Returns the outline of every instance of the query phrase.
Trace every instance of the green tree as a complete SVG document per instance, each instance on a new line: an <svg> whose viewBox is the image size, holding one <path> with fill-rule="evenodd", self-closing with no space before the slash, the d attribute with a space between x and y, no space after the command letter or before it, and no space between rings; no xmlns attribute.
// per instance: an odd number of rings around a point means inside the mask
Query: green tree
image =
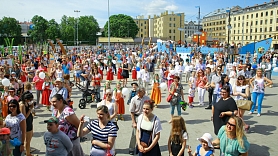
<svg viewBox="0 0 278 156"><path fill-rule="evenodd" d="M74 45L74 44L73 40L74 42L75 25L76 21L75 21L74 17L68 17L65 15L63 15L61 21L60 25L61 35L61 40L63 40L68 45Z"/></svg>
<svg viewBox="0 0 278 156"><path fill-rule="evenodd" d="M4 44L4 38L13 38L16 40L14 40L17 45L20 41L21 35L21 27L18 22L15 18L7 17L3 17L1 21L0 19L0 33L1 39L0 43Z"/></svg>
<svg viewBox="0 0 278 156"><path fill-rule="evenodd" d="M114 15L110 16L109 21L110 19L110 36L113 37L130 37L135 38L137 33L138 33L139 29L138 27L131 16L126 15L122 14L117 14L119 15ZM107 21L104 27L104 36L108 37L108 21Z"/></svg>
<svg viewBox="0 0 278 156"><path fill-rule="evenodd" d="M82 16L79 18L78 25L78 40L82 42L82 41L88 44L95 44L96 42L97 37L96 35L99 31L100 29L96 19L92 16Z"/></svg>
<svg viewBox="0 0 278 156"><path fill-rule="evenodd" d="M57 37L58 38L62 37L61 36L61 33L59 25L54 19L50 19L52 20L48 21L48 28L46 30L46 34L47 38L52 40L55 41Z"/></svg>
<svg viewBox="0 0 278 156"><path fill-rule="evenodd" d="M34 42L41 42L46 41L48 36L47 37L46 31L48 27L48 21L44 18L41 16L36 15L31 19L33 20L31 20L34 25L33 30L29 30L28 32L28 36L29 34L31 38Z"/></svg>

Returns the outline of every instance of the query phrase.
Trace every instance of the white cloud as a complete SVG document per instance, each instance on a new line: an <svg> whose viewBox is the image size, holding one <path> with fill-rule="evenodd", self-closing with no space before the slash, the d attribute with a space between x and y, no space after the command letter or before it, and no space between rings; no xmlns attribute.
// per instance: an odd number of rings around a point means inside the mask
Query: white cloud
<svg viewBox="0 0 278 156"><path fill-rule="evenodd" d="M157 14L159 15L161 13L167 11L165 10L172 11L176 11L178 10L178 6L176 5L175 4L173 0L167 0L169 1L163 0L153 0L150 2L145 4L145 6L144 10L145 10L144 14L150 15Z"/></svg>

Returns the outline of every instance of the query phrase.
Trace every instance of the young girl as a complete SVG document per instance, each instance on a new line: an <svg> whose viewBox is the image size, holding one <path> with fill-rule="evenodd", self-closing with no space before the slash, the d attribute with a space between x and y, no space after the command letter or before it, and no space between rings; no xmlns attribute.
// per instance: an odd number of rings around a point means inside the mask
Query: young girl
<svg viewBox="0 0 278 156"><path fill-rule="evenodd" d="M146 91L146 95L148 95L148 87L150 79L150 77L149 73L145 67L144 70L144 71L142 75L143 87L144 87Z"/></svg>
<svg viewBox="0 0 278 156"><path fill-rule="evenodd" d="M195 88L193 88L193 84L189 84L188 97L188 103L190 108L193 108L193 105L192 105L194 101L195 93Z"/></svg>
<svg viewBox="0 0 278 156"><path fill-rule="evenodd" d="M118 69L117 75L117 79L120 81L124 80L123 79L123 76L121 74L123 70L122 69L121 64Z"/></svg>
<svg viewBox="0 0 278 156"><path fill-rule="evenodd" d="M204 72L201 68L199 71L198 69L198 74L196 80L196 84L198 91L199 104L200 106L204 106L204 96L206 91L205 86L206 85L208 80L207 81L207 77L206 77Z"/></svg>
<svg viewBox="0 0 278 156"><path fill-rule="evenodd" d="M188 149L188 155L191 156L213 156L213 151L214 153L212 142L212 137L210 133L205 133L201 138L197 138L197 140L199 140L201 144L198 145L196 149L196 150L193 155L191 153L192 151L190 147Z"/></svg>
<svg viewBox="0 0 278 156"><path fill-rule="evenodd" d="M120 114L120 120L124 120L123 116L121 115L125 114L125 111L124 100L122 92L121 84L119 81L116 86L116 87L113 92L113 96L118 107L118 114ZM116 117L116 122L118 119L118 117Z"/></svg>
<svg viewBox="0 0 278 156"><path fill-rule="evenodd" d="M0 132L0 143L1 141L0 154L2 156L2 155L5 156L13 156L12 150L15 149L15 145L14 147L10 142L10 129L5 127L1 129Z"/></svg>
<svg viewBox="0 0 278 156"><path fill-rule="evenodd" d="M110 81L114 80L113 69L110 63L109 64L107 68L107 75L106 80Z"/></svg>
<svg viewBox="0 0 278 156"><path fill-rule="evenodd" d="M186 146L186 142L188 138L187 130L186 128L184 119L180 116L174 116L172 119L172 127L168 141L168 145L169 155L172 156L184 156L184 151Z"/></svg>
<svg viewBox="0 0 278 156"><path fill-rule="evenodd" d="M132 77L133 81L137 81L137 75L136 66L134 66L132 70Z"/></svg>
<svg viewBox="0 0 278 156"><path fill-rule="evenodd" d="M41 104L45 106L47 106L47 110L50 111L50 107L51 103L50 105L49 97L53 88L53 84L50 82L50 78L47 76L46 75L45 80L42 86L42 91L43 89L42 95Z"/></svg>
<svg viewBox="0 0 278 156"><path fill-rule="evenodd" d="M155 78L153 84L153 86L150 97L153 101L154 99L155 105L156 108L157 106L161 101L161 97L160 82L159 75L157 74L155 74Z"/></svg>

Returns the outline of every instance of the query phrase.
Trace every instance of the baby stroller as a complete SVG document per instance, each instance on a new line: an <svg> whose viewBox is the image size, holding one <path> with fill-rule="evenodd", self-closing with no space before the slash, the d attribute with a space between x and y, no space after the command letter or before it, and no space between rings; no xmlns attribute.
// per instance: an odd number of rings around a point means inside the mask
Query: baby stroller
<svg viewBox="0 0 278 156"><path fill-rule="evenodd" d="M79 100L79 105L78 105L80 109L85 109L87 103L93 103L95 100L96 91L93 89L94 90L90 89L89 88L90 82L87 78L85 87L82 85L77 83L76 86L82 93L82 99ZM99 101L99 99L96 100Z"/></svg>

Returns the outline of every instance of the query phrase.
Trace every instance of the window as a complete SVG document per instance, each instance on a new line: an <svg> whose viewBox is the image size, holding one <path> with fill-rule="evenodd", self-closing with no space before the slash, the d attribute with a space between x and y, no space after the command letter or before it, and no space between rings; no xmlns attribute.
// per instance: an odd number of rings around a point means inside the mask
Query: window
<svg viewBox="0 0 278 156"><path fill-rule="evenodd" d="M253 14L251 14L251 20L253 18Z"/></svg>
<svg viewBox="0 0 278 156"><path fill-rule="evenodd" d="M266 16L268 16L268 12L266 10L265 15Z"/></svg>
<svg viewBox="0 0 278 156"><path fill-rule="evenodd" d="M175 27L175 23L174 22L173 27Z"/></svg>
<svg viewBox="0 0 278 156"><path fill-rule="evenodd" d="M175 33L175 29L174 28L173 33Z"/></svg>
<svg viewBox="0 0 278 156"><path fill-rule="evenodd" d="M143 34L141 34L141 39L143 36Z"/></svg>
<svg viewBox="0 0 278 156"><path fill-rule="evenodd" d="M255 33L257 33L257 28L255 28Z"/></svg>
<svg viewBox="0 0 278 156"><path fill-rule="evenodd" d="M240 27L240 23L238 23L238 27Z"/></svg>
<svg viewBox="0 0 278 156"><path fill-rule="evenodd" d="M258 25L258 21L256 21L255 25Z"/></svg>
<svg viewBox="0 0 278 156"><path fill-rule="evenodd" d="M168 37L171 39L171 36Z"/></svg>
<svg viewBox="0 0 278 156"><path fill-rule="evenodd" d="M171 29L170 28L169 33L171 33Z"/></svg>
<svg viewBox="0 0 278 156"><path fill-rule="evenodd" d="M141 26L143 26L143 23L141 23Z"/></svg>
<svg viewBox="0 0 278 156"><path fill-rule="evenodd" d="M256 13L256 18L258 18L258 13Z"/></svg>
<svg viewBox="0 0 278 156"><path fill-rule="evenodd" d="M265 21L265 24L267 24L267 18Z"/></svg>
<svg viewBox="0 0 278 156"><path fill-rule="evenodd" d="M138 21L136 21L136 24L138 24Z"/></svg>
<svg viewBox="0 0 278 156"><path fill-rule="evenodd" d="M169 23L169 27L171 27L171 23Z"/></svg>
<svg viewBox="0 0 278 156"><path fill-rule="evenodd" d="M267 32L267 28L265 28L265 32Z"/></svg>
<svg viewBox="0 0 278 156"><path fill-rule="evenodd" d="M254 25L253 24L253 21L252 20L250 26Z"/></svg>
<svg viewBox="0 0 278 156"><path fill-rule="evenodd" d="M248 36L246 36L246 40L248 40Z"/></svg>
<svg viewBox="0 0 278 156"><path fill-rule="evenodd" d="M143 32L143 29L141 29L141 32Z"/></svg>
<svg viewBox="0 0 278 156"><path fill-rule="evenodd" d="M235 29L234 31L234 35L236 33Z"/></svg>
<svg viewBox="0 0 278 156"><path fill-rule="evenodd" d="M270 19L270 24L272 24L273 20L274 19Z"/></svg>
<svg viewBox="0 0 278 156"><path fill-rule="evenodd" d="M276 26L276 31L278 31L278 26Z"/></svg>
<svg viewBox="0 0 278 156"><path fill-rule="evenodd" d="M248 33L248 29L246 29L246 33Z"/></svg>
<svg viewBox="0 0 278 156"><path fill-rule="evenodd" d="M263 20L261 20L260 23L260 25L263 25Z"/></svg>
<svg viewBox="0 0 278 156"><path fill-rule="evenodd" d="M236 28L236 24L234 24L234 28Z"/></svg>
<svg viewBox="0 0 278 156"><path fill-rule="evenodd" d="M247 15L247 19L249 19L249 15Z"/></svg>
<svg viewBox="0 0 278 156"><path fill-rule="evenodd" d="M239 15L238 20L240 20L240 16Z"/></svg>
<svg viewBox="0 0 278 156"><path fill-rule="evenodd" d="M271 17L273 15L273 11L271 11L270 14Z"/></svg>
<svg viewBox="0 0 278 156"><path fill-rule="evenodd" d="M171 21L173 19L170 17L169 21Z"/></svg>
<svg viewBox="0 0 278 156"><path fill-rule="evenodd" d="M250 36L250 40L252 40L252 36Z"/></svg>
<svg viewBox="0 0 278 156"><path fill-rule="evenodd" d="M175 21L175 18L173 18L173 21Z"/></svg>
<svg viewBox="0 0 278 156"><path fill-rule="evenodd" d="M260 28L260 32L262 32L262 28Z"/></svg>
<svg viewBox="0 0 278 156"><path fill-rule="evenodd" d="M146 21L143 23L146 24Z"/></svg>
<svg viewBox="0 0 278 156"><path fill-rule="evenodd" d="M261 17L263 17L263 12L261 12Z"/></svg>
<svg viewBox="0 0 278 156"><path fill-rule="evenodd" d="M272 32L272 27L269 27L269 31Z"/></svg>
<svg viewBox="0 0 278 156"><path fill-rule="evenodd" d="M278 23L278 17L276 20L276 23Z"/></svg>
<svg viewBox="0 0 278 156"><path fill-rule="evenodd" d="M236 17L234 17L234 21L236 21Z"/></svg>
<svg viewBox="0 0 278 156"><path fill-rule="evenodd" d="M246 26L248 26L248 22L246 22Z"/></svg>
<svg viewBox="0 0 278 156"><path fill-rule="evenodd" d="M252 29L250 29L250 33L252 33Z"/></svg>

